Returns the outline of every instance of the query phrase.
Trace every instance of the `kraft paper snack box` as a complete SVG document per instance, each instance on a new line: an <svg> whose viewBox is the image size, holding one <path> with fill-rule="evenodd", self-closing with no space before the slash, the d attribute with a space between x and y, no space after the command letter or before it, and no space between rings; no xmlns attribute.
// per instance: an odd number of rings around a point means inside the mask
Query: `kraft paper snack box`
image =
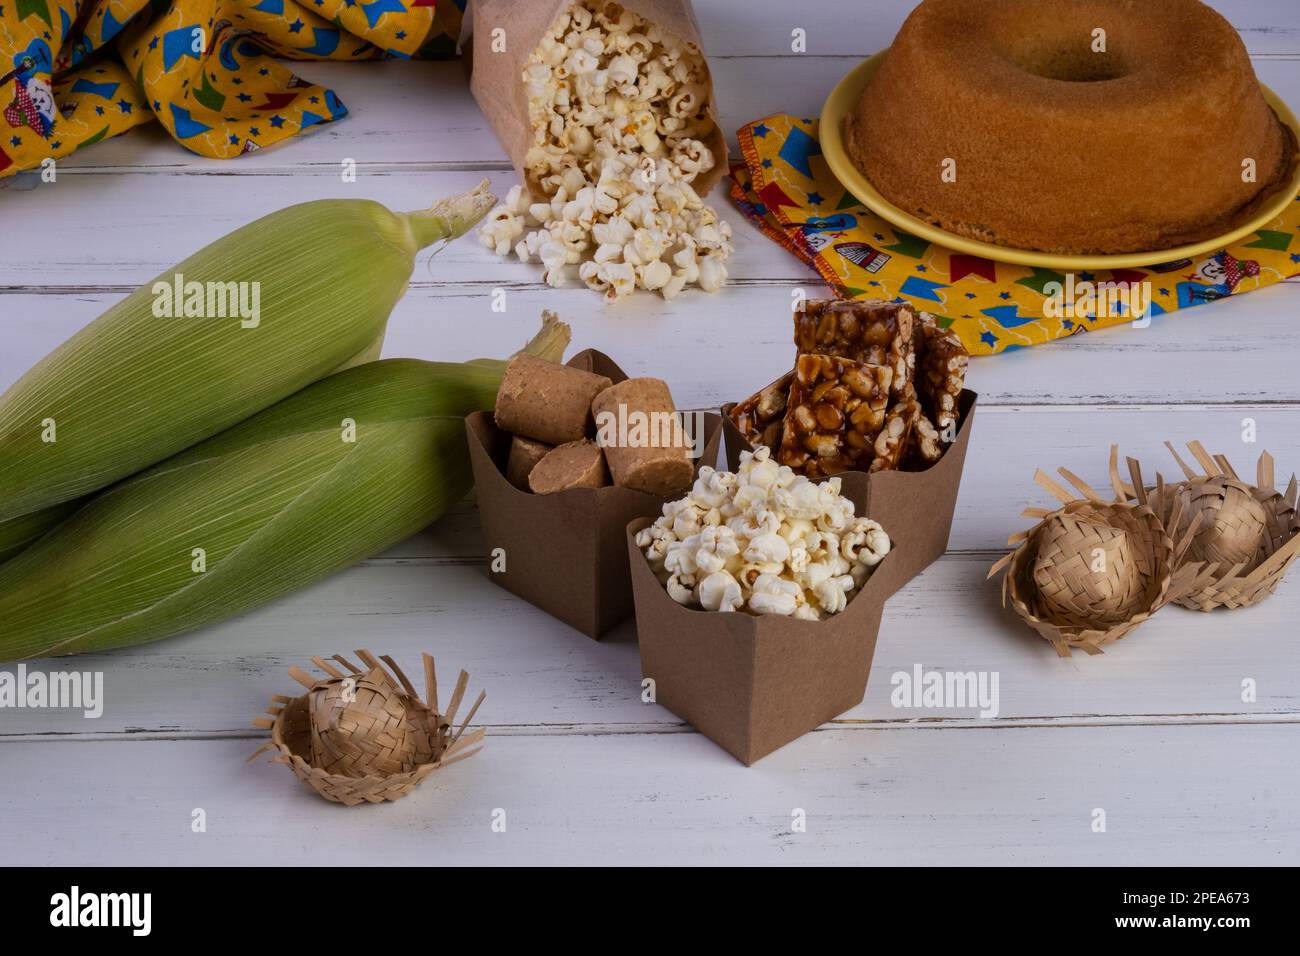
<svg viewBox="0 0 1300 956"><path fill-rule="evenodd" d="M636 533L653 522L653 518L638 518L627 525L626 539L636 603L636 621L643 676L653 681L655 702L685 720L747 766L859 704L864 698L885 600L891 592L891 550L842 612L816 622L775 615L757 616L740 611L725 613L689 608L672 601L635 541Z"/></svg>
<svg viewBox="0 0 1300 956"><path fill-rule="evenodd" d="M725 613L685 607L672 600L634 540L637 533L654 519L630 521L626 537L636 604L637 631L644 677L654 681L655 702L684 719L747 766L859 704L864 698L885 601L946 550L977 399L975 392L964 391L959 400L960 424L957 436L938 462L921 471L845 472L839 475L843 495L853 501L856 511L880 523L891 538L891 550L842 612L815 622L774 615L756 616L740 611ZM721 409L728 469L737 471L741 453L754 448L731 421L732 404Z"/></svg>
<svg viewBox="0 0 1300 956"><path fill-rule="evenodd" d="M490 412L478 412L465 419L490 580L596 640L632 615L634 607L624 532L629 521L639 517L653 518L659 516L666 498L612 485L596 488L574 488L550 494L531 494L510 483L505 474L513 436L497 427ZM567 365L607 377L616 384L629 378L610 357L592 349L575 355ZM704 415L703 453L694 466L717 463L722 434L717 414Z"/></svg>

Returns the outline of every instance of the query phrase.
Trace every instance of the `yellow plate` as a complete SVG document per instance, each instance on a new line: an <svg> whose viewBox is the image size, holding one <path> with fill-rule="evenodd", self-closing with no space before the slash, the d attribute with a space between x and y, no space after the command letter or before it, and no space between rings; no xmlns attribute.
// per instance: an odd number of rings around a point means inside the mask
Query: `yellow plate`
<svg viewBox="0 0 1300 956"><path fill-rule="evenodd" d="M882 51L861 62L839 82L826 101L820 118L819 137L822 151L832 173L862 204L893 225L909 233L958 252L1008 263L1067 271L1128 269L1179 261L1218 251L1245 238L1281 215L1300 193L1300 163L1287 188L1281 191L1248 222L1216 238L1163 250L1112 255L1065 255L1015 249L955 235L911 215L887 201L855 166L844 148L842 133L843 119L856 105L868 82L878 69L887 51ZM1263 94L1278 116L1300 136L1300 123L1286 104L1267 87L1261 84Z"/></svg>

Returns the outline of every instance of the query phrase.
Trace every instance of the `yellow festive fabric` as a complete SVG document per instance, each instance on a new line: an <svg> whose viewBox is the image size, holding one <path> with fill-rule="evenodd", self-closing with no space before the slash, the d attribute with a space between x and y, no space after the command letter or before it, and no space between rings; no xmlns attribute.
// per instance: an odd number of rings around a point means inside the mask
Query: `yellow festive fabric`
<svg viewBox="0 0 1300 956"><path fill-rule="evenodd" d="M343 118L348 111L334 91L306 82L273 57L301 60L360 60L387 56L431 58L454 57L466 0L108 0L0 0L0 177L31 168L155 119L183 146L201 155L226 159L278 142L316 125Z"/></svg>
<svg viewBox="0 0 1300 956"><path fill-rule="evenodd" d="M732 167L732 196L741 211L769 236L814 268L837 293L845 298L905 300L937 317L958 334L971 354L986 355L1161 315L1270 285L1300 273L1300 196L1281 217L1232 247L1197 259L1174 262L1151 268L1070 274L1009 264L954 252L898 230L863 206L832 175L821 153L815 119L778 114L747 125L738 132L744 163Z"/></svg>

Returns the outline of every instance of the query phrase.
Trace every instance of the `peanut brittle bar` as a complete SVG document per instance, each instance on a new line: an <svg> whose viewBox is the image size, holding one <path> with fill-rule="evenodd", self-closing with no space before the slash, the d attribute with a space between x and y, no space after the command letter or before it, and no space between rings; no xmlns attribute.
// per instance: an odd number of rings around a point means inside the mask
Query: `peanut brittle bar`
<svg viewBox="0 0 1300 956"><path fill-rule="evenodd" d="M907 448L904 453L903 466L909 470L923 470L936 462L942 457L944 445L941 435L931 420L922 413L916 420Z"/></svg>
<svg viewBox="0 0 1300 956"><path fill-rule="evenodd" d="M882 427L873 446L874 457L868 470L874 472L899 469L905 453L911 447L917 423L924 418L919 402L914 399L897 402L889 409Z"/></svg>
<svg viewBox="0 0 1300 956"><path fill-rule="evenodd" d="M969 356L959 337L950 330L941 329L933 317L923 311L914 327L916 360L915 385L924 410L938 430L942 431L957 423L959 412L958 405L969 363Z"/></svg>
<svg viewBox="0 0 1300 956"><path fill-rule="evenodd" d="M912 379L915 366L915 313L907 304L885 302L881 300L811 300L804 303L804 310L795 314L795 342L798 353L815 353L841 357L864 364L888 367L892 373L891 398L902 399Z"/></svg>
<svg viewBox="0 0 1300 956"><path fill-rule="evenodd" d="M791 371L752 396L736 404L730 412L731 421L753 447L766 446L775 451L780 444L789 391L795 377L795 372Z"/></svg>
<svg viewBox="0 0 1300 956"><path fill-rule="evenodd" d="M825 354L802 354L798 358L789 396L777 461L811 478L821 478L849 470L866 470L875 456L874 444L885 422L893 374L892 369Z"/></svg>

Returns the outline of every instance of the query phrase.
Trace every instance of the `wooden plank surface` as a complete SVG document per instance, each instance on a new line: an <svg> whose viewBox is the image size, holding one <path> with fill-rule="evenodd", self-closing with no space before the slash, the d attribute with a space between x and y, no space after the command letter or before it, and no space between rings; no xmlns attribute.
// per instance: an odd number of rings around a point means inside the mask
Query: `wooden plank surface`
<svg viewBox="0 0 1300 956"><path fill-rule="evenodd" d="M679 404L697 409L742 399L792 367L790 282L748 286L737 284L713 296L697 290L669 303L642 296L615 311L586 289L506 288L506 313L492 312L492 284L441 283L456 275L440 263L395 308L386 337L384 355L460 361L479 357L508 357L537 330L541 310L555 309L573 328L575 345L610 353L630 373L666 377ZM1147 329L1121 326L971 364L970 386L979 392L982 405L1053 405L1104 414L1104 405L1272 405L1300 402L1300 337L1295 334L1295 315L1300 312L1300 283L1287 284L1155 319ZM6 388L46 353L109 307L122 293L72 291L52 296L31 291L0 296L4 326L13 334L0 354L0 388ZM798 285L815 296L825 289L811 280Z"/></svg>
<svg viewBox="0 0 1300 956"><path fill-rule="evenodd" d="M699 735L591 733L492 737L480 755L433 775L423 788L396 804L348 809L320 801L280 766L243 764L255 744L249 740L22 743L4 744L0 828L8 862L293 865L589 864L1052 864L1294 864L1300 861L1300 825L1287 800L1296 779L1290 726L1216 726L868 731L822 730L746 769ZM1093 833L1094 810L1105 810L1106 833ZM192 832L194 810L204 810L207 832ZM806 832L791 832L797 809L806 816ZM505 832L492 830L504 811Z"/></svg>
<svg viewBox="0 0 1300 956"><path fill-rule="evenodd" d="M252 734L250 723L274 693L297 692L286 672L292 664L309 668L311 656L367 648L392 653L402 667L418 672L419 653L429 649L449 672L463 668L489 696L479 716L496 731L553 726L631 729L679 724L672 713L641 702L641 670L631 621L597 644L490 583L482 565L407 558L378 558L259 611L204 631L137 648L45 662L51 669L104 672L104 716L89 720L80 711L16 710L4 713L0 739L81 735ZM866 700L840 720L889 726L918 720L941 726L1219 721L1300 720L1296 675L1300 670L1300 644L1281 635L1298 611L1293 591L1228 617L1170 608L1102 657L1079 655L1065 660L1001 608L998 588L985 580L993 554L950 554L894 597L886 607ZM977 707L941 710L896 703L891 697L897 674L912 675L917 668L998 674L997 713L982 717ZM1256 700L1243 702L1242 680L1255 681Z"/></svg>

